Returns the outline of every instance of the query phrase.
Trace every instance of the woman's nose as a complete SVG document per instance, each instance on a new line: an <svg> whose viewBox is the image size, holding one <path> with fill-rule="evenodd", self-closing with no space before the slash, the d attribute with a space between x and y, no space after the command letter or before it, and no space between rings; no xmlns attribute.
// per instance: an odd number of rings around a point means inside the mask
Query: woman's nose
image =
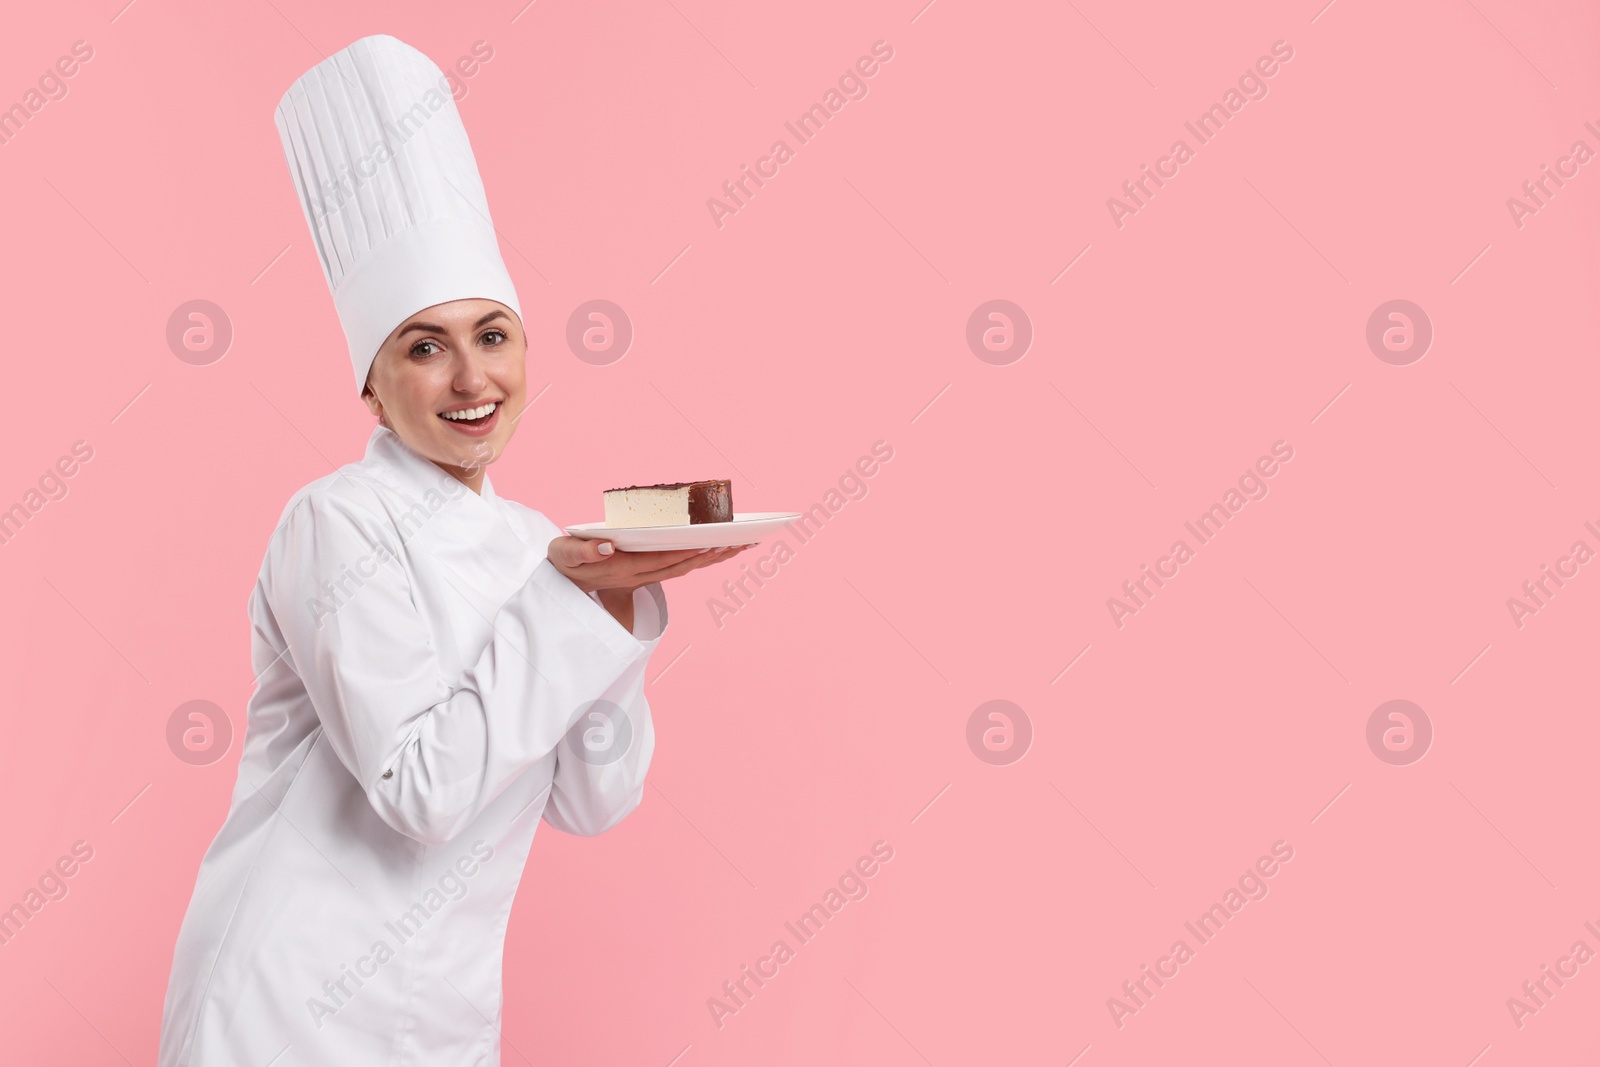
<svg viewBox="0 0 1600 1067"><path fill-rule="evenodd" d="M482 391L487 381L487 376L481 355L477 353L474 347L469 347L463 350L458 348L459 355L456 362L453 386L457 392L472 395Z"/></svg>

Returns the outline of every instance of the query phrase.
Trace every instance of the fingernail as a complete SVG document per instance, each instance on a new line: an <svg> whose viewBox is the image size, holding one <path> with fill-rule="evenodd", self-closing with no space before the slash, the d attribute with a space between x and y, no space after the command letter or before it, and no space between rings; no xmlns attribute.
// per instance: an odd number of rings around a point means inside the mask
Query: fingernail
<svg viewBox="0 0 1600 1067"><path fill-rule="evenodd" d="M603 555L611 555L614 551L614 546L608 542L601 542L598 547L598 551Z"/></svg>
<svg viewBox="0 0 1600 1067"><path fill-rule="evenodd" d="M708 552L713 550L709 547L699 550L698 554L704 554Z"/></svg>

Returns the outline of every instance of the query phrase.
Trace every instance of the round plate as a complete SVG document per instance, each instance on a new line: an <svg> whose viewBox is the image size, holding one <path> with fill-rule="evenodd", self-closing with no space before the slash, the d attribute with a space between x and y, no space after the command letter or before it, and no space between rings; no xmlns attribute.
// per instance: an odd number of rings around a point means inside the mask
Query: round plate
<svg viewBox="0 0 1600 1067"><path fill-rule="evenodd" d="M602 521L564 527L566 534L583 539L602 539L611 541L617 549L624 551L664 551L753 544L785 524L799 518L799 513L754 512L734 514L732 521L725 522L634 528L609 528Z"/></svg>

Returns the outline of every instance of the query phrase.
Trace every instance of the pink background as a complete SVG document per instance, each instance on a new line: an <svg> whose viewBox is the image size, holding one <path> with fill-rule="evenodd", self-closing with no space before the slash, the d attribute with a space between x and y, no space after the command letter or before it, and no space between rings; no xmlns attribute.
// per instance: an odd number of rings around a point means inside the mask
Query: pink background
<svg viewBox="0 0 1600 1067"><path fill-rule="evenodd" d="M184 701L213 700L241 727L251 684L245 605L272 527L292 491L359 455L370 430L271 119L292 79L361 35L391 32L447 66L482 39L495 50L460 100L530 329L530 389L548 387L493 476L499 490L566 524L597 519L605 485L731 476L738 510L810 509L881 439L894 457L735 614L716 626L707 600L772 545L667 584L673 624L650 669L659 742L642 808L600 839L539 832L507 938L505 1064L1331 1063L1566 1064L1600 1053L1600 962L1591 962L1519 1027L1506 1002L1600 923L1593 778L1600 565L1589 563L1519 629L1506 602L1600 523L1594 448L1597 162L1517 226L1506 202L1600 123L1593 4L1488 0L1125 5L830 2L771 10L729 3L212 4L112 0L11 11L0 50L0 106L19 100L80 39L94 55L0 152L7 229L5 347L15 380L0 458L0 508L19 502L79 439L94 455L0 552L8 742L0 752L0 908L16 902L79 839L95 854L0 953L8 1063L152 1064L174 938L203 852L225 813L239 749L195 767L168 750L165 723ZM716 1026L706 1005L880 839L895 858L736 1014ZM1121 629L1105 603L1157 558L1277 440L1294 458ZM1107 1004L1280 839L1295 858L1120 1029ZM595 367L566 347L567 316L592 298L623 306L637 334L622 360ZM1389 699L1414 701L1435 731L1424 759L1394 766L1367 746L1367 719ZM175 358L167 318L195 298L218 303L235 331L225 357L200 367ZM1420 305L1435 333L1421 360L1393 366L1366 344L1368 317L1396 298ZM1033 344L1006 366L980 360L964 339L974 308L999 298L1025 310ZM895 53L809 145L783 130L879 39ZM966 740L973 710L997 698L1020 706L1033 732L1023 759L991 765ZM1281 39L1294 54L1209 145L1183 129ZM705 202L782 136L796 156L719 229ZM1119 229L1105 202L1183 136L1196 155Z"/></svg>

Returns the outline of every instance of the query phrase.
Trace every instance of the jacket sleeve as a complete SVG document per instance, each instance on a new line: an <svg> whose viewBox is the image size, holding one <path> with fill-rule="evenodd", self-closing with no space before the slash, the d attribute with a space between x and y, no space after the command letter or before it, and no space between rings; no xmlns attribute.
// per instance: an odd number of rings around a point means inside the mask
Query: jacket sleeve
<svg viewBox="0 0 1600 1067"><path fill-rule="evenodd" d="M641 657L584 713L557 746L557 763L551 793L543 814L544 821L564 833L586 836L599 835L620 821L640 804L654 747L654 731L650 708L643 691L648 657ZM634 637L653 650L661 638L669 621L665 595L658 581L634 590Z"/></svg>
<svg viewBox="0 0 1600 1067"><path fill-rule="evenodd" d="M340 498L309 496L296 504L280 530L265 588L269 609L333 750L356 779L379 816L396 831L431 846L456 836L521 773L554 751L585 706L617 684L650 650L545 559L492 620L493 634L476 663L458 677L444 678L426 621L413 601L407 572L392 552L393 528L386 520Z"/></svg>

